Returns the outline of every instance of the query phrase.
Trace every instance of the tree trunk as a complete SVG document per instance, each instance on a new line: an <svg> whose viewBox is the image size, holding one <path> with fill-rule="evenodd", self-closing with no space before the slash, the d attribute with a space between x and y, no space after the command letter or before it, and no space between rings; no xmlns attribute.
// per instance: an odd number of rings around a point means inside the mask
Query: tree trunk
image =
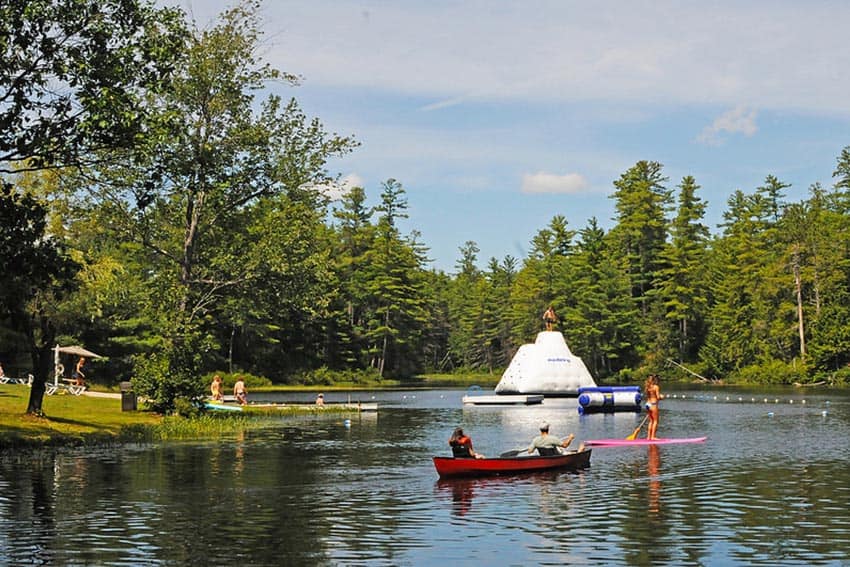
<svg viewBox="0 0 850 567"><path fill-rule="evenodd" d="M41 346L31 344L31 356L33 367L33 382L31 386L30 395L26 412L27 414L36 415L43 415L43 400L46 390L46 384L48 377L52 376L53 372L53 348L51 347L55 338L55 333L50 333Z"/></svg>
<svg viewBox="0 0 850 567"><path fill-rule="evenodd" d="M801 357L806 358L806 348L804 328L803 308L802 297L802 289L799 261L799 255L795 252L793 262L793 268L795 281L797 305L798 326L798 330L800 342L800 349Z"/></svg>
<svg viewBox="0 0 850 567"><path fill-rule="evenodd" d="M228 349L228 372L232 374L233 372L233 348L235 337L235 325L231 324L231 331Z"/></svg>

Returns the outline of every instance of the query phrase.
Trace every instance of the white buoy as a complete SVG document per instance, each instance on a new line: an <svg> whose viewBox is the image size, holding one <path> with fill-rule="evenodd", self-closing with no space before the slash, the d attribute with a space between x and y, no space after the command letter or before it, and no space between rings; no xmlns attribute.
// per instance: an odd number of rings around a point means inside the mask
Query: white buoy
<svg viewBox="0 0 850 567"><path fill-rule="evenodd" d="M822 416L827 416L828 413L827 410L824 410L821 412Z"/></svg>
<svg viewBox="0 0 850 567"><path fill-rule="evenodd" d="M774 416L774 412L768 412L768 417L772 417Z"/></svg>
<svg viewBox="0 0 850 567"><path fill-rule="evenodd" d="M351 426L351 420L349 419L345 419L343 423L346 428L350 428Z"/></svg>

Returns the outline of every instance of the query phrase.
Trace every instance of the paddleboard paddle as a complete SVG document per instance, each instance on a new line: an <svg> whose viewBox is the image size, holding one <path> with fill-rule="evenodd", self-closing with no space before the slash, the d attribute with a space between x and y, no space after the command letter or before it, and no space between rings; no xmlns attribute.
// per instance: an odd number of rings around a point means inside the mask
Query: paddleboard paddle
<svg viewBox="0 0 850 567"><path fill-rule="evenodd" d="M635 440L639 432L649 417L649 416L648 412L647 414L644 418L640 424L630 435L625 438L627 440Z"/></svg>

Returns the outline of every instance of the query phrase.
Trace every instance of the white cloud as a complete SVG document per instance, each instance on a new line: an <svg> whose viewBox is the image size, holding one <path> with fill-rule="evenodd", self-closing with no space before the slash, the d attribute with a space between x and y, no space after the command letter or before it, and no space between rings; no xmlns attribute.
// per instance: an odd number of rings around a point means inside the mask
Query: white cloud
<svg viewBox="0 0 850 567"><path fill-rule="evenodd" d="M705 128L696 139L700 142L711 145L722 143L724 133L731 134L740 133L748 137L753 136L758 130L756 123L757 112L740 105L716 118L713 123Z"/></svg>
<svg viewBox="0 0 850 567"><path fill-rule="evenodd" d="M322 0L277 0L265 4L262 12L267 41L265 57L277 68L304 76L305 84L332 89L358 89L419 97L426 111L455 106L471 95L478 101L503 101L612 102L668 104L743 104L769 110L784 108L846 115L850 110L850 72L850 50L845 49L845 30L850 27L850 10L836 1L812 0L801 10L799 3L754 0L744 3L726 0L708 3L680 2L674 0L593 2L540 0L531 11L525 3L502 0L470 0L466 2L385 2ZM190 8L203 22L233 3L229 0L157 0Z"/></svg>
<svg viewBox="0 0 850 567"><path fill-rule="evenodd" d="M338 201L350 191L354 187L363 186L363 181L361 177L356 174L352 173L343 177L337 182L332 182L325 184L312 185L312 188L323 193L333 201Z"/></svg>
<svg viewBox="0 0 850 567"><path fill-rule="evenodd" d="M524 174L522 180L522 192L530 194L577 194L582 192L587 188L588 184L586 180L582 175L575 173L571 173L560 175L542 172L531 174Z"/></svg>

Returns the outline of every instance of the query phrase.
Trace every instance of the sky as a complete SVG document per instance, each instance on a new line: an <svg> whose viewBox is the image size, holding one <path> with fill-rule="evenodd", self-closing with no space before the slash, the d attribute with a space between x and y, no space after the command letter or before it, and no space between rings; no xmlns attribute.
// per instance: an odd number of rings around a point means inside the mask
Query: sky
<svg viewBox="0 0 850 567"><path fill-rule="evenodd" d="M307 115L319 118L327 131L355 137L361 144L352 154L330 161L327 169L343 183L363 186L372 205L378 202L383 182L395 178L406 190L409 218L399 224L404 233L418 230L432 260L429 267L455 274L461 247L469 240L478 244L478 266L485 269L490 258L526 258L532 238L557 215L565 216L571 229L581 230L593 216L606 230L614 225L613 181L641 159L660 162L673 190L687 174L694 177L707 204L705 223L716 232L729 196L738 189L751 194L770 174L789 184L787 201L805 200L812 183L831 188L840 150L850 145L850 52L845 35L850 26L850 3L842 1L693 1L451 0L266 0L261 8L264 35L261 55L276 68L301 76L300 86L271 85L284 98L295 97ZM158 0L158 4L180 5L202 29L233 2L218 0Z"/></svg>

